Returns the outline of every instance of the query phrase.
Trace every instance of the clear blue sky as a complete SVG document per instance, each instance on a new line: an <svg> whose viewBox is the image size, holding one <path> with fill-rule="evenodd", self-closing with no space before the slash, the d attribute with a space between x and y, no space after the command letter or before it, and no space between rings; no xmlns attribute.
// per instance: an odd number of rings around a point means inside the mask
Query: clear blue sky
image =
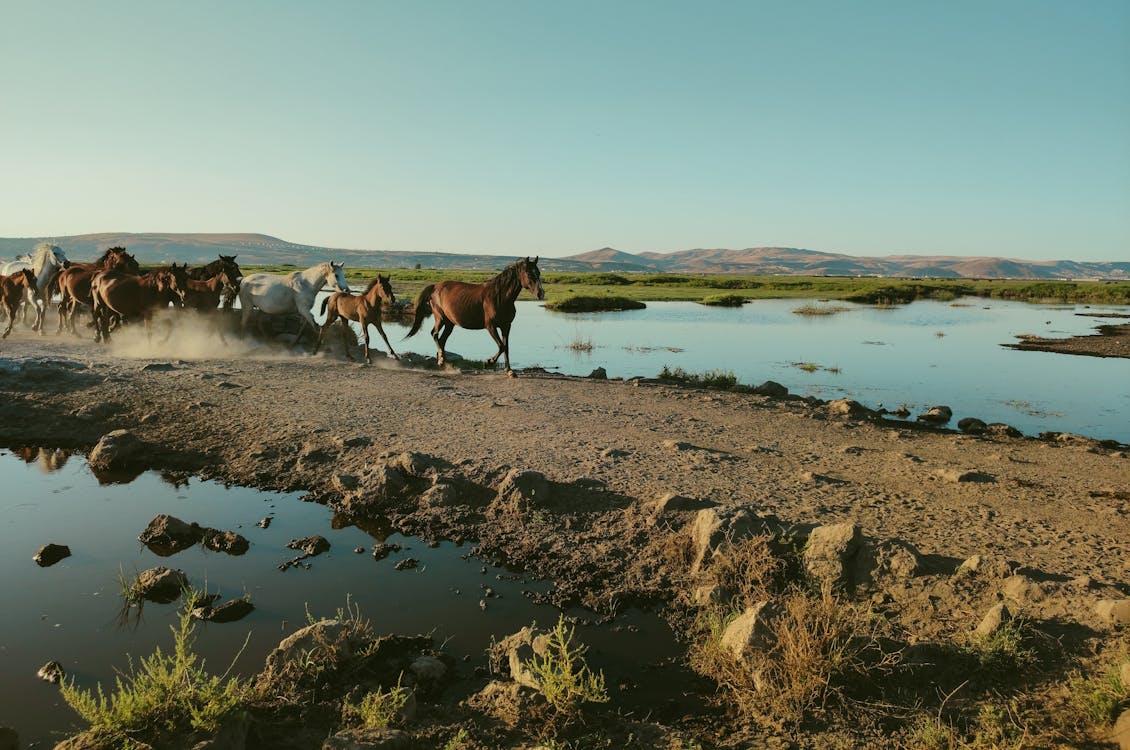
<svg viewBox="0 0 1130 750"><path fill-rule="evenodd" d="M995 255L1033 259L1130 260L1130 1L965 0L670 2L656 1L375 2L0 0L0 236L62 235L104 231L261 232L304 243L353 248L562 255L608 246L627 251L780 245L861 255L914 254Z"/></svg>

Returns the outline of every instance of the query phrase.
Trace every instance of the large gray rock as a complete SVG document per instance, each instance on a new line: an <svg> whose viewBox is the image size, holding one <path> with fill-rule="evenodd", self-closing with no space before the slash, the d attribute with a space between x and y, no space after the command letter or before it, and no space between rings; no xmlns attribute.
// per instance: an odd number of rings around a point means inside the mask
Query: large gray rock
<svg viewBox="0 0 1130 750"><path fill-rule="evenodd" d="M200 541L204 533L204 529L195 523L187 523L179 519L166 514L160 514L153 518L137 539L144 544L152 551L161 556L168 556L193 546Z"/></svg>
<svg viewBox="0 0 1130 750"><path fill-rule="evenodd" d="M786 398L789 394L788 388L775 381L768 380L753 388L753 392L756 394L779 399Z"/></svg>
<svg viewBox="0 0 1130 750"><path fill-rule="evenodd" d="M546 504L549 499L549 484L545 476L539 472L512 469L503 479L499 486L495 503L497 507L512 511L525 512Z"/></svg>
<svg viewBox="0 0 1130 750"><path fill-rule="evenodd" d="M917 416L917 420L930 424L937 425L944 424L952 419L952 411L949 406L941 405L936 405L931 407L925 412Z"/></svg>
<svg viewBox="0 0 1130 750"><path fill-rule="evenodd" d="M962 419L957 423L958 429L967 434L976 435L984 434L987 430L987 424L983 421L974 417L967 417Z"/></svg>
<svg viewBox="0 0 1130 750"><path fill-rule="evenodd" d="M778 615L777 609L771 602L762 601L747 609L727 626L721 638L721 646L729 652L736 660L744 660L751 652L771 649L777 640L771 621Z"/></svg>
<svg viewBox="0 0 1130 750"><path fill-rule="evenodd" d="M134 592L142 598L160 603L168 603L178 598L188 585L188 580L183 571L160 566L156 566L140 573L134 585Z"/></svg>
<svg viewBox="0 0 1130 750"><path fill-rule="evenodd" d="M349 625L339 620L324 619L301 629L284 639L266 658L265 675L277 676L288 674L297 668L300 670L312 656L320 656L331 660L335 663L340 663L352 655L354 646Z"/></svg>
<svg viewBox="0 0 1130 750"><path fill-rule="evenodd" d="M829 414L833 416L855 419L866 417L874 414L874 412L853 399L844 398L829 402L826 407Z"/></svg>
<svg viewBox="0 0 1130 750"><path fill-rule="evenodd" d="M41 547L32 558L40 567L48 567L65 558L71 555L70 549L65 545L50 543Z"/></svg>
<svg viewBox="0 0 1130 750"><path fill-rule="evenodd" d="M96 470L128 469L142 462L145 445L132 433L127 430L113 430L102 437L88 456L88 463Z"/></svg>
<svg viewBox="0 0 1130 750"><path fill-rule="evenodd" d="M694 558L692 564L692 572L696 573L709 565L715 554L727 544L765 532L766 522L750 510L745 508L728 509L708 508L698 512L691 527L691 534Z"/></svg>
<svg viewBox="0 0 1130 750"><path fill-rule="evenodd" d="M853 563L860 548L861 536L860 528L851 522L816 527L810 534L803 557L806 570L815 579L837 586L850 586L852 582L850 572Z"/></svg>

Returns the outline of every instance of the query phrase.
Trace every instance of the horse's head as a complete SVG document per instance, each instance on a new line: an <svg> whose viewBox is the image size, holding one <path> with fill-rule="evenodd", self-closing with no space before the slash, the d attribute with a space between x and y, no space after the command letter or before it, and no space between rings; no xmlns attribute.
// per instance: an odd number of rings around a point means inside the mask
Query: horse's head
<svg viewBox="0 0 1130 750"><path fill-rule="evenodd" d="M35 267L40 270L47 266L60 266L67 260L66 255L62 249L57 246L44 242L36 246L32 262Z"/></svg>
<svg viewBox="0 0 1130 750"><path fill-rule="evenodd" d="M518 268L519 278L522 286L539 300L543 300L545 295L540 276L540 272L537 266L539 257L535 257L532 261L528 256L518 262Z"/></svg>
<svg viewBox="0 0 1130 750"><path fill-rule="evenodd" d="M183 305L185 294L188 288L188 267L187 263L179 266L174 262L167 270L162 272L167 275L166 287L164 291L168 292L171 296L175 295L176 299Z"/></svg>
<svg viewBox="0 0 1130 750"><path fill-rule="evenodd" d="M140 273L140 267L135 257L131 254L123 247L115 247L108 250L104 261L104 268L107 270L117 270L134 274Z"/></svg>
<svg viewBox="0 0 1130 750"><path fill-rule="evenodd" d="M237 255L227 256L220 254L218 256L220 264L221 270L226 273L229 284L233 285L239 282L242 277L242 272L236 260Z"/></svg>
<svg viewBox="0 0 1130 750"><path fill-rule="evenodd" d="M332 261L327 264L326 277L326 283L335 287L342 292L349 293L349 287L343 271L344 263L337 263Z"/></svg>
<svg viewBox="0 0 1130 750"><path fill-rule="evenodd" d="M386 304L391 307L395 305L395 296L392 289L390 281L390 276L383 276L378 274L369 285L366 291L375 290L377 296Z"/></svg>

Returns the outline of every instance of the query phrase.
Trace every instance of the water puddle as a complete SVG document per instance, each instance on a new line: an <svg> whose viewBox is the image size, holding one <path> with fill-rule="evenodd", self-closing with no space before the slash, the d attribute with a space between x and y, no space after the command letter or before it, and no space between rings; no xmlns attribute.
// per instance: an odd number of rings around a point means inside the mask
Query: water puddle
<svg viewBox="0 0 1130 750"><path fill-rule="evenodd" d="M46 747L83 725L59 697L58 688L36 678L36 670L55 659L84 686L111 685L116 673L160 645L167 650L178 603L146 603L139 616L122 618L121 581L157 565L181 569L194 587L220 595L220 601L249 597L255 610L235 623L201 623L196 646L213 671L223 671L251 635L233 667L238 674L255 674L277 642L315 617L332 616L349 603L359 608L378 633L431 634L457 662L460 682L451 689L470 691L485 681L486 650L492 642L536 621L541 626L554 624L560 611L530 599L551 586L474 558L471 545L430 544L392 532L385 524L348 525L324 506L303 501L299 493L272 493L151 471L132 477L94 477L81 454L34 448L0 452L0 585L7 613L0 621L0 706L20 708L0 718L18 731L25 747ZM620 614L613 622L597 625L594 614L579 610L565 613L576 618L578 638L590 647L589 664L605 672L613 703L628 711L688 706L689 677L680 664L683 650L659 616L634 609ZM162 558L136 540L152 518L160 513L245 536L251 543L245 555L229 555L196 546ZM317 533L330 542L330 550L281 571L279 566L297 555L287 543ZM48 542L69 546L71 555L48 567L38 567L31 557ZM382 543L395 550L380 559L372 551Z"/></svg>

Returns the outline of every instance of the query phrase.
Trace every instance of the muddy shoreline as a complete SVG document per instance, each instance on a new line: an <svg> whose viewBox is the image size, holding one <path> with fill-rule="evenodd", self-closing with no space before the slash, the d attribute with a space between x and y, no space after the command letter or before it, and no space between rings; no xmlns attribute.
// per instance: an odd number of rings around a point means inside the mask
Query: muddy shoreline
<svg viewBox="0 0 1130 750"><path fill-rule="evenodd" d="M855 523L867 538L909 544L920 558L914 583L882 590L894 618L921 638L942 638L969 631L989 604L1003 597L999 581L940 605L935 588L971 555L1001 559L1043 586L1043 595L1012 605L1043 621L1070 617L1098 639L1107 628L1092 610L1098 599L1130 596L1130 504L1123 491L1129 467L1127 447L1070 435L1027 437L970 435L882 418L865 410L806 400L677 387L643 380L605 381L526 372L513 379L500 373L357 366L331 357L253 356L237 360L152 360L123 358L83 341L17 334L0 351L0 445L89 448L111 429L128 429L147 446L140 464L271 490L299 490L355 518L386 517L398 531L431 539L475 541L481 555L555 582L548 599L559 605L585 605L603 617L637 601L664 610L675 627L685 627L695 614L686 574L668 553L674 539L685 539L703 508L719 514L750 510L784 528ZM673 721L711 746L726 747L759 733L716 714ZM836 725L793 734L797 746L820 746L821 736L850 737L851 729Z"/></svg>
<svg viewBox="0 0 1130 750"><path fill-rule="evenodd" d="M1097 333L1058 339L1027 335L1021 336L1019 342L1005 345L1009 348L1020 350L1037 351L1099 357L1130 358L1130 322L1119 324L1104 324L1096 326ZM1101 314L1094 317L1108 317Z"/></svg>

